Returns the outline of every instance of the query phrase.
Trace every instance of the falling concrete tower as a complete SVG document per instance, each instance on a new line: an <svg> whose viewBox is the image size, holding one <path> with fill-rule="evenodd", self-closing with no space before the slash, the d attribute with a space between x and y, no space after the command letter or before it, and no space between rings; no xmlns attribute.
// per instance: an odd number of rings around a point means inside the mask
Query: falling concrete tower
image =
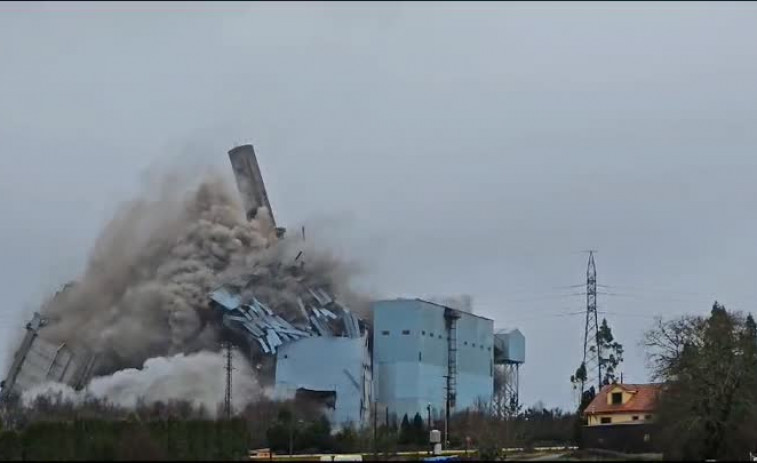
<svg viewBox="0 0 757 463"><path fill-rule="evenodd" d="M276 223L266 190L259 165L255 154L254 147L248 144L236 147L228 152L235 176L238 189L242 198L243 205L248 220L254 219L258 212L258 208L265 207L272 224L276 228L277 236L282 236L284 232L283 228L276 227Z"/></svg>

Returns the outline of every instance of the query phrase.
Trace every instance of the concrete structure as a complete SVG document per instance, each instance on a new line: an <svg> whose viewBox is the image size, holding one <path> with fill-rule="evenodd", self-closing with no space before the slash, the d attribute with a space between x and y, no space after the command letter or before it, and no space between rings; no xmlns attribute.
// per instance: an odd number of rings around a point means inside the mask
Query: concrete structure
<svg viewBox="0 0 757 463"><path fill-rule="evenodd" d="M268 213L272 224L276 227L276 223L267 193L260 168L255 154L254 147L248 144L239 146L232 149L228 153L232 166L234 172L237 185L248 220L255 218L260 207L265 207ZM276 228L278 235L281 236L284 232L284 228Z"/></svg>
<svg viewBox="0 0 757 463"><path fill-rule="evenodd" d="M327 397L327 415L332 423L339 426L351 423L358 427L368 424L372 399L372 377L371 358L367 333L361 338L338 337L312 337L282 346L277 353L276 366L275 393L278 398L294 398L298 396Z"/></svg>
<svg viewBox="0 0 757 463"><path fill-rule="evenodd" d="M418 412L425 417L430 404L433 417L441 418L447 407L450 371L453 375L455 391L450 403L451 413L473 407L480 401L489 402L493 394L493 320L460 311L456 311L437 304L417 299L397 299L374 302L373 309L374 349L373 354L374 376L374 390L379 407L387 407L389 412L400 418L406 414L411 418ZM448 319L451 310L457 318L451 331Z"/></svg>

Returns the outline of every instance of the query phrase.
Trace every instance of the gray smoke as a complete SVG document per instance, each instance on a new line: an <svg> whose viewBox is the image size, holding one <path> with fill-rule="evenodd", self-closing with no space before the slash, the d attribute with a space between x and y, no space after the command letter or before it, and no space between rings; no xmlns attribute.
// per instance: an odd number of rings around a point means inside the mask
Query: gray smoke
<svg viewBox="0 0 757 463"><path fill-rule="evenodd" d="M108 376L94 378L83 391L76 391L66 385L58 383L45 383L23 392L22 399L25 405L30 405L40 396L57 397L78 404L90 397L101 399L118 406L133 409L140 403L147 404L177 400L189 402L196 407L203 406L212 416L216 413L225 390L225 359L222 353L201 352L190 355L178 354L174 356L148 359L140 369L125 369ZM240 410L247 404L259 399L263 393L259 386L249 365L239 354L235 353L234 360L232 405L235 410Z"/></svg>
<svg viewBox="0 0 757 463"><path fill-rule="evenodd" d="M317 286L331 292L360 314L366 315L367 303L348 289L347 281L352 269L326 254L310 248L304 252L307 257L304 267L291 265L303 244L296 238L277 239L267 214L259 212L254 220L247 222L232 190L220 176L209 174L194 188L184 188L171 178L160 184L158 191L151 191L121 207L96 241L86 271L76 283L70 285L43 307L42 314L52 320L42 335L51 341L83 345L101 355L101 374L109 374L121 369L139 367L148 359L204 350L217 350L219 341L216 325L206 322L211 317L207 293L222 284L233 283L248 296L253 295L276 311L297 313L297 296L308 286Z"/></svg>

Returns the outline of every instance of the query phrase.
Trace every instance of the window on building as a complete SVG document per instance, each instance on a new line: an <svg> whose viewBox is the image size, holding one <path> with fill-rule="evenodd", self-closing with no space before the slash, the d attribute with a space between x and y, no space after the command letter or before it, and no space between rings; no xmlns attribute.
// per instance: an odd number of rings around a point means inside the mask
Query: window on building
<svg viewBox="0 0 757 463"><path fill-rule="evenodd" d="M424 331L422 331L422 335L424 335L425 337L426 332Z"/></svg>
<svg viewBox="0 0 757 463"><path fill-rule="evenodd" d="M611 395L611 403L614 405L618 405L622 404L622 392L613 392Z"/></svg>
<svg viewBox="0 0 757 463"><path fill-rule="evenodd" d="M487 347L487 351L491 351L491 347Z"/></svg>
<svg viewBox="0 0 757 463"><path fill-rule="evenodd" d="M418 357L418 361L421 362L422 360L422 354L419 350Z"/></svg>
<svg viewBox="0 0 757 463"><path fill-rule="evenodd" d="M609 424L612 422L612 418L610 417L601 417L600 419L600 423L603 424Z"/></svg>
<svg viewBox="0 0 757 463"><path fill-rule="evenodd" d="M639 418L639 416L632 416L632 420L635 421L637 421Z"/></svg>
<svg viewBox="0 0 757 463"><path fill-rule="evenodd" d="M468 345L468 342L466 341L465 340L464 345Z"/></svg>
<svg viewBox="0 0 757 463"><path fill-rule="evenodd" d="M402 333L404 335L408 335L410 334L410 330L403 330Z"/></svg>
<svg viewBox="0 0 757 463"><path fill-rule="evenodd" d="M385 336L390 334L390 332L385 330L386 331L382 331L382 335L386 335Z"/></svg>
<svg viewBox="0 0 757 463"><path fill-rule="evenodd" d="M438 338L440 339L443 337L440 335L438 335Z"/></svg>
<svg viewBox="0 0 757 463"><path fill-rule="evenodd" d="M653 415L645 415L644 419L647 420L651 420L652 416Z"/></svg>
<svg viewBox="0 0 757 463"><path fill-rule="evenodd" d="M472 343L472 347L475 348L476 346L476 344L474 343Z"/></svg>
<svg viewBox="0 0 757 463"><path fill-rule="evenodd" d="M431 331L429 334L430 337L434 337L434 335Z"/></svg>

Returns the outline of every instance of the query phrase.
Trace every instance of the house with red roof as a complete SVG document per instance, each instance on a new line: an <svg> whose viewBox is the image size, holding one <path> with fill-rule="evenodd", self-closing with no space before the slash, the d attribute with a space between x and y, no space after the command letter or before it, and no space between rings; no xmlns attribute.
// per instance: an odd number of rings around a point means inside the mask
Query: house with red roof
<svg viewBox="0 0 757 463"><path fill-rule="evenodd" d="M633 453L654 451L658 444L654 438L655 430L654 422L657 402L662 389L662 384L610 384L602 387L599 392L583 412L585 425L582 434L583 445L590 448L600 448Z"/></svg>
<svg viewBox="0 0 757 463"><path fill-rule="evenodd" d="M654 417L657 399L662 388L662 384L610 384L603 387L584 411L587 426L595 426L609 424L638 424L651 421Z"/></svg>

